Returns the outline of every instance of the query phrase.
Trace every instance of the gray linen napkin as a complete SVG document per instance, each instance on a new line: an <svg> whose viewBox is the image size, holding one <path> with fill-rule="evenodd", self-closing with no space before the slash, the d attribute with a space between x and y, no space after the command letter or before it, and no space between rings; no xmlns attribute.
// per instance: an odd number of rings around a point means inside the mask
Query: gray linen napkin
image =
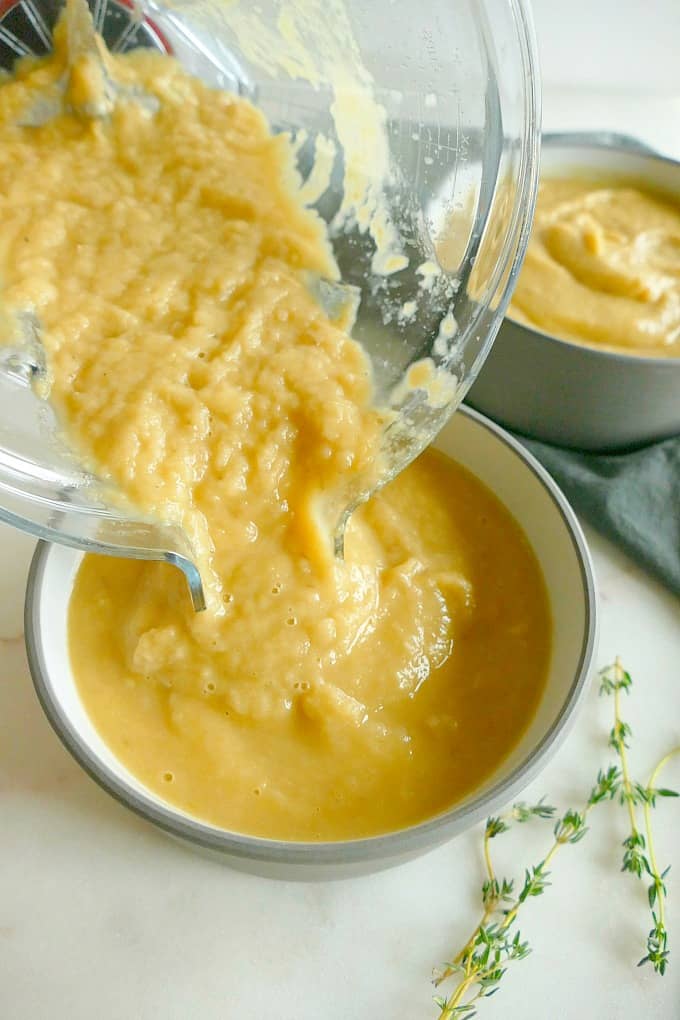
<svg viewBox="0 0 680 1020"><path fill-rule="evenodd" d="M659 577L673 591L680 595L680 435L633 452L607 455L582 453L558 448L521 436L517 436L551 474L577 511L596 528L620 545L637 561Z"/></svg>

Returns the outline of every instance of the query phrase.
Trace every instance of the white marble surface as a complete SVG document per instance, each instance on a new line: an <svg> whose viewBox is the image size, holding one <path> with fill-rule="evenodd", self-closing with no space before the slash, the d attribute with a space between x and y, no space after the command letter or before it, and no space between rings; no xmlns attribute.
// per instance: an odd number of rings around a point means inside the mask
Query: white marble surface
<svg viewBox="0 0 680 1020"><path fill-rule="evenodd" d="M472 832L415 862L376 876L336 883L305 885L272 882L237 873L175 845L101 792L68 757L43 717L30 684L20 635L22 592L30 541L0 527L0 635L0 669L0 1019L7 1020L261 1020L268 1016L280 1020L423 1020L434 1015L429 971L462 942L476 920L481 870L479 831ZM680 1020L680 805L666 800L656 811L660 860L676 865L669 877L668 923L675 959L664 979L636 966L649 924L643 887L617 869L626 822L621 810L609 805L594 815L587 840L558 857L549 894L527 906L521 929L535 948L532 956L511 969L497 998L483 1005L479 1017L531 1020ZM643 779L661 751L680 742L680 603L590 530L601 601L600 665L620 654L637 681L625 709L634 726L633 765ZM650 94L643 95L629 73L607 78L592 60L580 85L563 88L566 64L546 59L562 52L545 28L559 29L563 2L537 0L538 23L543 36L547 126L626 129L680 156L680 86L673 95L677 63L658 65ZM571 736L526 797L544 795L560 806L579 805L607 755L606 742L611 706L592 690ZM520 843L499 843L499 868L538 859L548 832L534 827ZM670 34L679 9L673 0L658 4ZM680 764L672 765L665 780L680 787ZM617 1L615 13L643 6ZM603 34L611 1L597 23Z"/></svg>

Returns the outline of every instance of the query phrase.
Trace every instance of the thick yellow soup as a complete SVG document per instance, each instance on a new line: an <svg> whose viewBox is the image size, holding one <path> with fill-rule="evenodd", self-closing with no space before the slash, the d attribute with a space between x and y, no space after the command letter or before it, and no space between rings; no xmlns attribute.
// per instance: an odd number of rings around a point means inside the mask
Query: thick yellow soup
<svg viewBox="0 0 680 1020"><path fill-rule="evenodd" d="M181 574L166 565L87 557L77 577L69 612L70 653L80 696L104 740L141 781L183 810L233 830L286 839L345 839L407 826L446 808L488 776L515 745L530 720L544 686L550 651L550 613L540 569L519 527L490 492L466 472L437 453L428 453L351 519L344 560L334 559L324 506L378 463L383 416L374 405L370 364L341 319L331 319L316 298L318 279L338 277L324 223L301 203L289 138L271 133L261 114L243 99L210 90L163 56L144 54L105 59L106 77L117 84L113 103L91 58L70 67L59 28L54 57L21 65L15 78L0 86L0 300L4 317L18 325L30 314L45 348L53 403L81 457L141 511L182 525L193 544L207 589L207 611L193 614ZM31 113L46 94L58 97L61 110L38 124Z"/></svg>
<svg viewBox="0 0 680 1020"><path fill-rule="evenodd" d="M413 824L447 808L483 781L512 749L534 712L543 688L550 650L550 618L541 572L522 531L492 493L471 475L438 452L427 452L353 517L346 545L347 568L357 576L344 593L322 584L279 550L268 572L259 558L235 566L231 576L234 601L229 614L205 630L187 606L181 578L169 567L88 557L79 573L70 608L71 657L84 703L97 728L119 758L153 790L191 813L232 830L285 839L343 839L379 833Z"/></svg>
<svg viewBox="0 0 680 1020"><path fill-rule="evenodd" d="M669 357L680 357L680 203L633 180L579 177L547 178L541 181L532 235L509 312L511 317L555 336L636 354Z"/></svg>

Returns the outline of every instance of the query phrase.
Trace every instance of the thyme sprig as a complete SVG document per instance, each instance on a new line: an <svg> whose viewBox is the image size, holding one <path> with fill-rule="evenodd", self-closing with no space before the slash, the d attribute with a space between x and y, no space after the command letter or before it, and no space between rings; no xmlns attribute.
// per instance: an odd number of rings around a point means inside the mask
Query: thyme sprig
<svg viewBox="0 0 680 1020"><path fill-rule="evenodd" d="M666 879L670 866L661 872L658 867L651 823L651 811L656 805L657 797L678 797L678 791L655 786L661 772L671 759L680 754L680 747L675 748L661 758L654 768L645 787L631 779L627 755L632 729L621 717L621 692L629 693L633 681L618 657L614 663L600 673L600 693L614 696L615 721L609 737L610 746L617 752L621 765L622 778L619 796L620 803L627 807L630 825L630 833L623 842L622 871L627 871L639 879L647 878L651 880L647 890L653 925L647 937L647 954L639 961L638 966L648 963L662 976L665 972L669 957L668 938L665 920ZM638 823L638 808L642 808L643 828Z"/></svg>
<svg viewBox="0 0 680 1020"><path fill-rule="evenodd" d="M662 771L671 759L680 753L680 747L675 748L658 761L645 787L632 779L628 755L631 728L621 717L621 695L630 691L632 679L618 659L599 673L600 693L614 697L614 725L609 735L609 746L616 751L618 763L601 770L581 810L569 809L554 822L552 841L542 859L526 871L518 894L513 879L497 877L491 854L491 841L508 831L514 823L555 819L556 809L542 800L533 805L517 802L508 813L487 819L483 842L485 877L481 890L482 912L479 922L461 950L433 974L435 986L453 978L458 981L449 996L435 996L440 1020L473 1020L478 1002L495 994L509 964L527 957L531 950L517 926L518 913L529 899L543 894L550 883L550 866L560 847L581 842L588 830L586 820L593 808L606 801L618 800L627 810L631 833L624 840L622 869L640 878L649 877L648 900L654 922L647 939L647 952L638 965L650 963L656 972L664 974L669 956L664 905L667 893L665 881L669 868L659 872L651 825L651 814L658 797L678 797L676 791L656 785ZM644 813L642 827L638 822L638 808Z"/></svg>
<svg viewBox="0 0 680 1020"><path fill-rule="evenodd" d="M434 998L440 1009L440 1020L469 1020L476 1015L475 1003L494 994L510 962L523 959L529 955L530 947L515 927L520 909L528 899L541 895L550 884L550 864L561 846L578 843L587 833L586 816L595 805L614 796L617 788L618 771L615 767L599 774L597 781L581 811L570 809L555 821L552 842L543 858L535 865L527 869L519 892L516 896L514 880L496 878L490 851L490 841L510 829L512 822L523 823L533 819L553 819L557 810L541 801L537 805L515 804L508 814L488 819L484 835L484 851L486 878L482 887L483 914L480 921L461 951L435 974L435 984L439 985L450 977L458 976L458 984L449 996Z"/></svg>

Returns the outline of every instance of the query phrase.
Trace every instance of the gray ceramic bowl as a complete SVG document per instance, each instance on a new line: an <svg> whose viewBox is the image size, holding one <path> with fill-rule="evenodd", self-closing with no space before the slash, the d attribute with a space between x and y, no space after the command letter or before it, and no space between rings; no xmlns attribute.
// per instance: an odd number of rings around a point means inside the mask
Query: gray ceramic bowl
<svg viewBox="0 0 680 1020"><path fill-rule="evenodd" d="M680 358L647 357L601 350L558 339L506 318L488 357L466 399L472 405L510 429L559 445L596 451L628 449L680 433ZM646 180L680 198L680 162L660 155L625 135L598 134L546 134L542 142L542 172L552 175L575 168L626 175Z"/></svg>
<svg viewBox="0 0 680 1020"><path fill-rule="evenodd" d="M577 520L561 492L540 465L510 436L475 412L464 409L458 412L440 435L437 445L473 472L497 494L523 528L541 564L550 597L554 627L552 657L546 688L536 713L516 748L487 780L467 798L439 816L411 828L378 837L342 842L314 843L281 842L225 831L169 804L137 780L113 754L93 726L81 702L70 665L67 638L67 613L70 594L82 553L66 547L39 543L30 572L26 603L25 630L29 662L38 697L56 733L87 773L115 798L168 833L196 847L215 852L231 864L274 877L314 879L345 876L395 865L447 840L508 803L537 775L563 738L586 686L596 644L596 598L590 557Z"/></svg>

